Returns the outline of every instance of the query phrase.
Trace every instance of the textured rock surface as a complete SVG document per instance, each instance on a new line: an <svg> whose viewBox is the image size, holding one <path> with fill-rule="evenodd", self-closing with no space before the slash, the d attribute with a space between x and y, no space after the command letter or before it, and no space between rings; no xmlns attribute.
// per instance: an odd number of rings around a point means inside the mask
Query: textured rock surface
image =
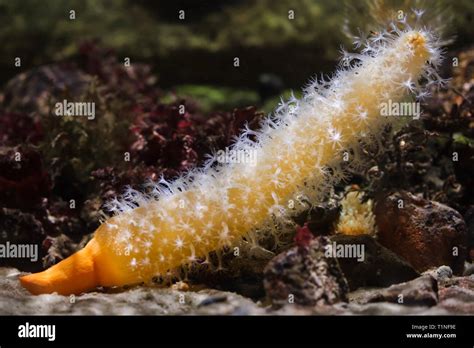
<svg viewBox="0 0 474 348"><path fill-rule="evenodd" d="M419 275L410 264L400 258L394 253L377 242L371 236L365 235L354 236L340 235L331 236L332 241L338 244L364 245L365 258L361 263L355 258L339 258L338 261L352 291L360 287L377 286L382 287L414 279Z"/></svg>
<svg viewBox="0 0 474 348"><path fill-rule="evenodd" d="M239 254L236 256L233 250L221 256L224 267L217 272L209 272L209 268L194 267L187 276L193 283L204 284L208 287L225 291L235 292L243 296L258 300L266 295L263 286L263 269L275 255L274 253L261 247L253 247L248 243L241 243L238 247ZM214 259L214 264L218 265L218 260Z"/></svg>
<svg viewBox="0 0 474 348"><path fill-rule="evenodd" d="M438 280L445 280L451 278L453 275L453 273L450 267L446 266L441 266L436 270L436 274L435 278Z"/></svg>
<svg viewBox="0 0 474 348"><path fill-rule="evenodd" d="M10 268L1 268L0 273L0 315L20 315L35 314L46 315L50 314L93 315L142 315L193 314L256 314L263 313L263 309L258 307L254 302L236 294L207 289L196 291L181 291L170 288L146 287L140 286L114 293L93 292L73 297L51 294L35 296L31 295L19 285L18 278L21 272Z"/></svg>
<svg viewBox="0 0 474 348"><path fill-rule="evenodd" d="M301 305L312 306L327 305L346 300L348 289L347 281L341 271L336 258L325 258L325 246L331 243L327 237L318 237L308 240L302 237L300 228L298 239L300 237L299 245L291 248L272 259L266 267L264 271L264 285L268 298L276 305L283 305L293 302Z"/></svg>
<svg viewBox="0 0 474 348"><path fill-rule="evenodd" d="M462 272L467 255L467 227L461 215L455 210L438 202L430 201L417 197L407 192L401 192L392 194L377 203L375 210L379 242L405 259L418 271L422 272L432 267L447 265L451 267L454 272L458 274ZM400 204L404 206L399 208Z"/></svg>
<svg viewBox="0 0 474 348"><path fill-rule="evenodd" d="M362 304L376 302L388 302L406 305L431 306L436 305L438 301L438 297L437 293L438 289L436 279L429 275L424 275L414 280L404 283L393 285L387 288L380 290L379 289L371 291L361 292L359 296L354 296L353 299L357 302Z"/></svg>
<svg viewBox="0 0 474 348"><path fill-rule="evenodd" d="M194 287L181 282L169 288L139 286L129 289L117 289L106 292L92 292L72 298L53 294L49 295L32 296L20 286L18 279L21 272L12 268L0 268L0 315L44 315L53 314L76 315L264 315L268 314L273 315L429 315L474 314L474 276L449 278L439 287L439 304L432 306L425 305L424 301L414 304L391 302L367 302L367 299L374 299L374 293L388 291L388 289L360 289L348 294L348 302L339 302L331 305L305 306L294 304L287 304L277 309L230 292ZM394 286L405 289L412 288L424 283L429 274L410 282ZM384 300L390 300L388 295Z"/></svg>
<svg viewBox="0 0 474 348"><path fill-rule="evenodd" d="M444 283L444 287L439 290L439 294L440 306L452 312L462 314L470 314L474 313L474 276L461 277L456 277L448 280Z"/></svg>

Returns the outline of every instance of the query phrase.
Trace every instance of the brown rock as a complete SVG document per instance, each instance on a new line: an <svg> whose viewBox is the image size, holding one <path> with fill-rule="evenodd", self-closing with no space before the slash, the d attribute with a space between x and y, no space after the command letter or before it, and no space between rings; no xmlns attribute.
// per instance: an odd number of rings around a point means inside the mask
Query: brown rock
<svg viewBox="0 0 474 348"><path fill-rule="evenodd" d="M339 264L349 284L351 291L361 287L383 287L411 280L420 276L411 265L394 253L377 242L375 239L368 235L360 235L352 236L339 234L331 237L331 241L341 245L362 245L364 248L364 259L361 261L356 258L338 258Z"/></svg>
<svg viewBox="0 0 474 348"><path fill-rule="evenodd" d="M325 248L330 242L328 238L324 237L317 237L306 243L302 243L280 254L270 261L264 270L264 286L267 295L274 305L278 306L290 304L294 303L298 305L311 306L331 305L337 302L347 300L348 287L347 282L342 273L339 267L337 259L325 257Z"/></svg>
<svg viewBox="0 0 474 348"><path fill-rule="evenodd" d="M450 266L456 274L462 273L467 255L467 227L461 215L455 210L438 202L430 201L415 196L410 193L402 191L392 194L377 202L375 210L377 227L379 231L378 235L380 243L408 261L417 271L422 272L430 268L445 265Z"/></svg>
<svg viewBox="0 0 474 348"><path fill-rule="evenodd" d="M377 302L389 302L404 305L411 305L432 306L437 304L438 300L437 290L438 292L437 281L430 275L424 275L409 282L393 285L384 289L368 291L359 296L356 302L362 303L363 304Z"/></svg>
<svg viewBox="0 0 474 348"><path fill-rule="evenodd" d="M191 282L197 284L203 284L207 287L224 291L234 292L245 297L257 300L265 296L265 292L263 286L263 269L276 254L258 246L255 247L248 243L243 242L238 245L240 257L236 257L233 252L223 253L221 260L223 268L215 272L209 272L209 265L196 265L188 271L188 277ZM219 263L216 255L210 255L210 262L217 267Z"/></svg>

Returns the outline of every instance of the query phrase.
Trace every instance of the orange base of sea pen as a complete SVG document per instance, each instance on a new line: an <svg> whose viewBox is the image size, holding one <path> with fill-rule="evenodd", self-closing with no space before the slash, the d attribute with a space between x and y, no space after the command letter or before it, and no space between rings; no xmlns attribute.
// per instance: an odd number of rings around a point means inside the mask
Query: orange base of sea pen
<svg viewBox="0 0 474 348"><path fill-rule="evenodd" d="M62 295L77 294L93 289L99 285L99 281L95 266L99 253L99 249L95 240L93 238L85 248L55 265L45 271L20 277L20 282L27 290L36 295L39 294L56 292Z"/></svg>

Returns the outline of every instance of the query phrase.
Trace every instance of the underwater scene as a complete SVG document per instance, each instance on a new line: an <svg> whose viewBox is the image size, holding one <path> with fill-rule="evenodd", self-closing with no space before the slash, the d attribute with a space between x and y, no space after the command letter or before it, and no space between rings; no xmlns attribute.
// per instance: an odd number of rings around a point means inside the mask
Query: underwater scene
<svg viewBox="0 0 474 348"><path fill-rule="evenodd" d="M357 0L157 0L69 0L0 0L0 311L3 323L13 324L10 334L22 343L69 341L56 327L33 318L134 316L171 317L180 316L295 316L313 318L344 317L403 317L462 318L470 320L474 311L474 1ZM448 321L439 321L433 326L407 321L399 336L420 343L432 338L448 344L463 335Z"/></svg>

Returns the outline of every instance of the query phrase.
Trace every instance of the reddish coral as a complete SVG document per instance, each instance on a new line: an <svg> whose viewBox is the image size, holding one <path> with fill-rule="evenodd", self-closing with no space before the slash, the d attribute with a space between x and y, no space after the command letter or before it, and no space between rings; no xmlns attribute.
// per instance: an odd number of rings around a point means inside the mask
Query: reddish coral
<svg viewBox="0 0 474 348"><path fill-rule="evenodd" d="M308 226L306 222L303 227L297 227L297 229L296 234L294 239L297 246L301 248L306 248L314 237Z"/></svg>

